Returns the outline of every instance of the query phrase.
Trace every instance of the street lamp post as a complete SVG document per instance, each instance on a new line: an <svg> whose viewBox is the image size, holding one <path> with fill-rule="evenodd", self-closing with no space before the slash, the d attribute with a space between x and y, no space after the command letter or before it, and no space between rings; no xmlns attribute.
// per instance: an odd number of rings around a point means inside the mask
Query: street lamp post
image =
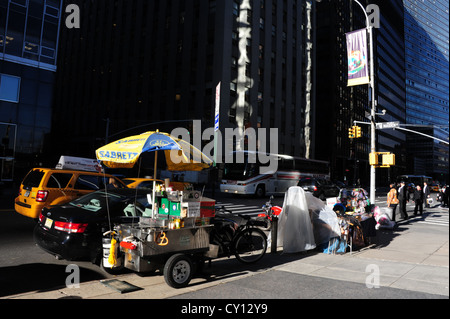
<svg viewBox="0 0 450 319"><path fill-rule="evenodd" d="M369 39L370 51L369 55L370 67L370 80L369 84L370 88L371 106L371 116L370 120L371 124L371 132L370 136L371 140L371 153L376 153L376 125L375 121L376 111L375 88L374 58L373 41L373 28L370 24L368 15L365 9L362 5L358 0L353 0L360 6L364 13L366 18L366 28L369 34ZM375 204L375 183L376 177L375 166L371 165L370 168L370 200L371 204Z"/></svg>

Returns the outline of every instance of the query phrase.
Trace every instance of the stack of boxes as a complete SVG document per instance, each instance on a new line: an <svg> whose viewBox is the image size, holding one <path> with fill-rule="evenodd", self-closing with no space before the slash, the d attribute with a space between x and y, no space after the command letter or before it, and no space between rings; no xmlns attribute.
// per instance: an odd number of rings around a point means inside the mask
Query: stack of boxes
<svg viewBox="0 0 450 319"><path fill-rule="evenodd" d="M158 203L158 212L161 217L167 216L167 218L199 218L204 219L201 224L208 223L209 219L210 218L215 216L215 200L201 196L201 191L184 191L182 192L174 191L167 193L167 197L160 197Z"/></svg>

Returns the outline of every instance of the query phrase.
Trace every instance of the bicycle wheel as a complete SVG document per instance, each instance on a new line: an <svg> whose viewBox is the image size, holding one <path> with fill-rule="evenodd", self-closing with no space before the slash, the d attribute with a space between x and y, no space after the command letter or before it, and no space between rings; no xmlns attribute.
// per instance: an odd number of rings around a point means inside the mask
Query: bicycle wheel
<svg viewBox="0 0 450 319"><path fill-rule="evenodd" d="M264 232L257 228L248 228L238 234L234 242L233 246L235 255L238 260L243 263L253 263L258 261L265 255L267 247L267 238Z"/></svg>

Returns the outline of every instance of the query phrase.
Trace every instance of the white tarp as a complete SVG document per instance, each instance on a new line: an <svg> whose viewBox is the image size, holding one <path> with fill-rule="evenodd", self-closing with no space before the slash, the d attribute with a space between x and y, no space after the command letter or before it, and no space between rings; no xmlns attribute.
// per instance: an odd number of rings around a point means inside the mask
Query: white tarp
<svg viewBox="0 0 450 319"><path fill-rule="evenodd" d="M278 225L278 231L277 246L283 246L283 252L290 253L294 253L313 249L316 247L312 225L307 202L304 190L300 187L296 186L294 187L290 187L285 194L282 213L280 215Z"/></svg>

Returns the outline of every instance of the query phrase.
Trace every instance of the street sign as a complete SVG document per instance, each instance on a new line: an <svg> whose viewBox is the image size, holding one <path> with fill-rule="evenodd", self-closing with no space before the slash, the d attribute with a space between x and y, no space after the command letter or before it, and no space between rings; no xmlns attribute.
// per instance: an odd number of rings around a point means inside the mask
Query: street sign
<svg viewBox="0 0 450 319"><path fill-rule="evenodd" d="M400 124L400 122L396 121L398 122L390 122L376 123L376 128L379 129L389 129L398 128Z"/></svg>

